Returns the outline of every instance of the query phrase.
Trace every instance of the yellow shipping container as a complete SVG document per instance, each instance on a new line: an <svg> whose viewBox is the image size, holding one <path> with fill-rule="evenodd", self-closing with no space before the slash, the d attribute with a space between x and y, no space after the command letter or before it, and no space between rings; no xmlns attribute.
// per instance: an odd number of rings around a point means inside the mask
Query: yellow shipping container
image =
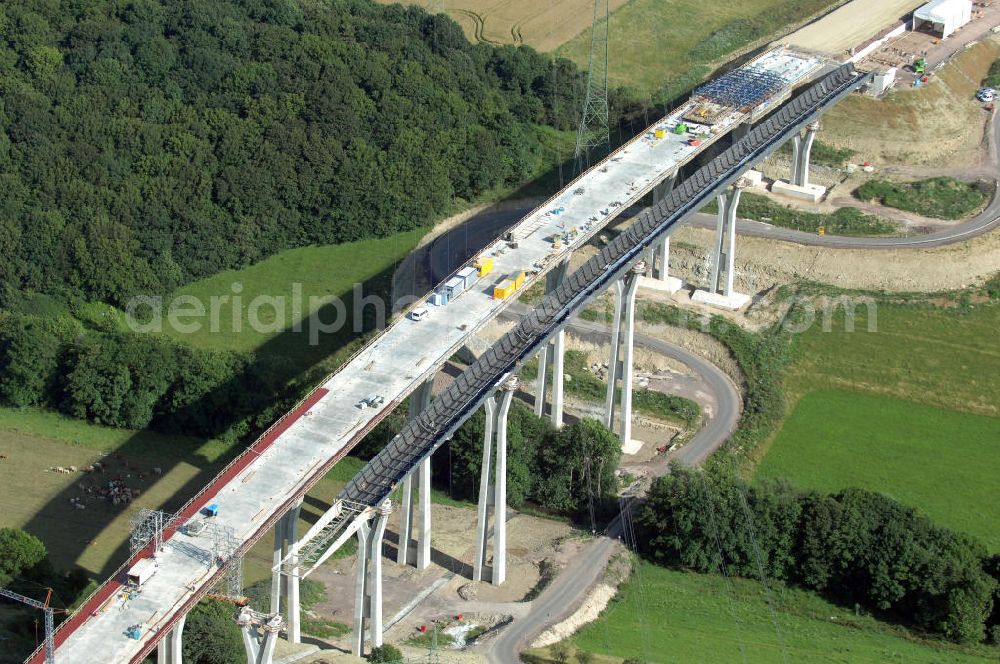
<svg viewBox="0 0 1000 664"><path fill-rule="evenodd" d="M523 284L525 280L525 273L522 271L517 273L513 277L513 281L515 289L520 288Z"/></svg>
<svg viewBox="0 0 1000 664"><path fill-rule="evenodd" d="M655 130L655 138L660 139L664 138L666 134L665 130L660 129L656 129L658 130Z"/></svg>
<svg viewBox="0 0 1000 664"><path fill-rule="evenodd" d="M516 289L514 282L510 279L506 279L494 287L493 297L496 299L505 299L514 293Z"/></svg>
<svg viewBox="0 0 1000 664"><path fill-rule="evenodd" d="M474 265L478 270L479 277L485 276L493 270L494 264L494 259L491 257L485 257L477 260Z"/></svg>

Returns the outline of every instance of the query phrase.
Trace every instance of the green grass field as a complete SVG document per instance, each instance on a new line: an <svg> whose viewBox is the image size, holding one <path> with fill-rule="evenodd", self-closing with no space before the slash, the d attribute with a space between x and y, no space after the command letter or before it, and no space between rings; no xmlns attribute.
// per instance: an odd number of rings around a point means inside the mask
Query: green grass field
<svg viewBox="0 0 1000 664"><path fill-rule="evenodd" d="M883 664L888 662L940 664L995 661L996 650L985 647L964 649L937 642L932 646L920 642L901 630L829 603L808 592L782 587L773 588L777 628L771 618L762 585L754 581L735 579L729 591L723 576L698 574L668 569L642 562L600 618L582 629L569 640L574 647L600 655L600 662L620 662L629 656L650 663L727 662L768 663L780 662L817 663Z"/></svg>
<svg viewBox="0 0 1000 664"><path fill-rule="evenodd" d="M992 195L993 185L982 181L971 183L963 182L950 177L935 177L919 181L898 183L881 180L870 180L854 190L853 195L860 200L878 202L886 206L919 214L924 216L945 219L960 219L971 215L982 208Z"/></svg>
<svg viewBox="0 0 1000 664"><path fill-rule="evenodd" d="M893 396L920 404L996 417L1000 416L1000 349L997 345L997 332L1000 328L1000 303L962 304L963 297L955 296L932 303L898 304L879 300L871 311L865 306L857 306L853 332L847 331L844 308L839 306L830 320L829 331L823 331L823 315L818 311L816 322L805 332L795 336L795 357L788 369L786 385L792 400L814 389L839 388ZM876 332L867 331L870 318L874 319Z"/></svg>
<svg viewBox="0 0 1000 664"><path fill-rule="evenodd" d="M700 82L719 63L740 49L765 38L775 37L812 16L838 4L837 0L750 0L740 3L707 3L696 0L632 0L611 15L609 26L609 77L612 85L627 86L655 101L669 100ZM588 29L556 50L557 55L569 58L585 69L588 65L592 31Z"/></svg>
<svg viewBox="0 0 1000 664"><path fill-rule="evenodd" d="M206 442L186 437L116 429L94 425L40 410L0 408L0 453L7 457L0 461L0 525L26 528L45 542L56 568L68 569L78 564L90 574L97 575L121 561L116 558L129 532L128 518L138 506L158 508L167 505L178 508L188 496L174 496L181 488L197 479L203 470L218 467L227 448L216 441ZM131 506L115 506L78 488L101 484L118 475L127 475L126 484L142 492ZM89 464L102 459L110 466L105 474L81 472ZM52 466L76 466L79 471L68 474L49 471ZM83 500L86 509L80 510L69 503L70 495ZM163 476L157 476L153 470L156 466L163 468Z"/></svg>
<svg viewBox="0 0 1000 664"><path fill-rule="evenodd" d="M899 232L899 228L894 222L875 216L866 214L855 208L840 208L831 213L819 213L802 210L783 204L763 195L748 193L743 193L740 200L739 217L767 222L777 226L815 233L821 226L827 234L847 236L868 236L891 235ZM701 210L706 213L717 213L717 203L713 202Z"/></svg>
<svg viewBox="0 0 1000 664"><path fill-rule="evenodd" d="M786 477L794 483L828 492L856 485L884 492L905 503L922 509L939 524L973 534L993 550L1000 550L1000 487L995 480L1000 467L1000 352L995 345L1000 325L1000 303L972 304L968 296L956 295L929 300L926 296L911 304L876 301L873 307L858 306L852 333L842 306L825 325L821 312L811 327L794 338L794 358L785 373L791 411L757 467L759 477Z"/></svg>
<svg viewBox="0 0 1000 664"><path fill-rule="evenodd" d="M830 492L853 485L883 492L904 503L921 509L940 525L973 534L993 551L1000 551L1000 481L1000 419L925 406L890 397L843 390L815 390L800 399L758 469L757 477L783 477L800 486Z"/></svg>
<svg viewBox="0 0 1000 664"><path fill-rule="evenodd" d="M353 284L377 281L377 285L386 285L397 264L410 253L427 229L419 229L383 239L374 239L337 245L313 246L287 250L239 271L226 271L183 287L164 298L165 303L185 295L203 303L208 311L213 297L233 296L235 283L242 299L241 314L234 315L232 300L222 303L218 309L217 324L213 330L207 319L198 331L186 333L165 325L164 331L176 340L199 347L222 350L255 351L268 344L268 352L298 355L308 351L308 323L298 334L289 330L296 321L306 319L323 304L323 298L339 297L344 301L349 315L353 312ZM271 298L285 303L279 308L261 301L253 320L263 323L256 330L252 324L250 306L257 297ZM323 348L342 343L352 327L348 324L344 331L323 344ZM335 320L335 312L329 311L322 316L323 323ZM293 287L301 294L298 299L293 294Z"/></svg>

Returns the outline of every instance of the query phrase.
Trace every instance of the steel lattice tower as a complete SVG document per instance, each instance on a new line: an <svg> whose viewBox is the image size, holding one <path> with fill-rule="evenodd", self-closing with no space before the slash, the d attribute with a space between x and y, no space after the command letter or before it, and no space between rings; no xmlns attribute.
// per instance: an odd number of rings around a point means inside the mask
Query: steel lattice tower
<svg viewBox="0 0 1000 664"><path fill-rule="evenodd" d="M577 173L582 172L589 164L590 151L595 148L610 145L608 93L608 37L609 7L608 0L595 0L586 95L581 121L577 135L574 157Z"/></svg>

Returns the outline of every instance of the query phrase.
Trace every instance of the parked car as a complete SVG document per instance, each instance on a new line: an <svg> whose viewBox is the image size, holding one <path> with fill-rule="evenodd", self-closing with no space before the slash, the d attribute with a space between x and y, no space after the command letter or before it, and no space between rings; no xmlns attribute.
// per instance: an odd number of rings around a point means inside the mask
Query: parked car
<svg viewBox="0 0 1000 664"><path fill-rule="evenodd" d="M989 103L995 101L996 97L996 90L989 87L985 87L978 90L976 94L976 98L981 102L985 103Z"/></svg>

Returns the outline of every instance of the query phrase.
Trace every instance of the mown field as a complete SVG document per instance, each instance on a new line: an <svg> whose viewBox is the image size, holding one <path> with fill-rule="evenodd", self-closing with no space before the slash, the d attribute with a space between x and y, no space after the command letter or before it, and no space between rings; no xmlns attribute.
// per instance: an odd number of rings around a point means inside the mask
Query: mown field
<svg viewBox="0 0 1000 664"><path fill-rule="evenodd" d="M609 24L609 77L612 85L626 86L654 101L669 101L702 80L714 67L745 47L783 34L795 26L839 4L838 0L749 0L740 3L702 2L695 0L633 0L612 14ZM556 53L587 67L592 31L588 28L558 49Z"/></svg>
<svg viewBox="0 0 1000 664"><path fill-rule="evenodd" d="M827 332L821 318L807 331L795 338L794 358L786 373L791 412L758 466L759 477L785 477L797 484L830 492L853 485L880 491L921 509L940 524L975 535L993 550L1000 548L1000 487L995 480L1000 467L1000 350L996 346L996 330L1000 328L1000 304L976 303L959 295L953 303L948 298L911 304L878 302L876 309L858 307L853 332L848 331L843 308L832 318ZM876 331L868 331L869 317L875 318Z"/></svg>
<svg viewBox="0 0 1000 664"><path fill-rule="evenodd" d="M993 551L1000 551L1000 484L995 480L1000 473L1000 419L919 405L900 399L844 390L815 390L800 399L758 469L757 478L784 477L801 486L829 493L853 485L885 493L904 503L918 507L940 525L974 535Z"/></svg>
<svg viewBox="0 0 1000 664"><path fill-rule="evenodd" d="M693 0L609 0L611 15L609 26L609 75L612 84L633 87L639 95L657 101L670 99L691 87L711 71L711 66L750 44L783 34L812 16L840 4L842 0L748 0L742 3L706 3ZM529 45L542 52L554 52L586 68L589 62L593 4L562 0L540 3L529 0L417 0L403 4L416 4L432 12L445 12L460 24L470 40L494 44ZM377 0L388 4L398 0Z"/></svg>
<svg viewBox="0 0 1000 664"><path fill-rule="evenodd" d="M724 577L671 570L640 562L637 570L598 620L586 626L568 641L572 646L598 655L597 662L619 662L628 657L651 663L726 662L770 663L774 662L876 664L891 662L918 664L966 663L991 661L989 648L960 649L946 644L926 644L870 617L855 615L854 610L833 605L808 592L779 587L772 590L776 620L772 621L763 586L755 581L734 579L730 589ZM541 661L558 661L540 652Z"/></svg>
<svg viewBox="0 0 1000 664"><path fill-rule="evenodd" d="M0 453L7 457L0 461L0 525L26 528L44 542L57 568L68 569L78 565L95 577L117 566L129 531L128 517L139 507L178 507L189 497L174 495L190 483L197 481L202 472L217 467L227 448L214 441L206 442L186 437L102 427L41 410L0 408ZM120 476L124 476L127 486L141 490L139 496L131 506L116 506L79 488L101 485ZM109 467L105 473L86 473L81 470L97 460L105 460ZM53 466L76 466L79 471L69 474L48 471ZM81 499L86 509L79 510L68 501L71 496ZM161 477L153 472L157 466L164 470Z"/></svg>

